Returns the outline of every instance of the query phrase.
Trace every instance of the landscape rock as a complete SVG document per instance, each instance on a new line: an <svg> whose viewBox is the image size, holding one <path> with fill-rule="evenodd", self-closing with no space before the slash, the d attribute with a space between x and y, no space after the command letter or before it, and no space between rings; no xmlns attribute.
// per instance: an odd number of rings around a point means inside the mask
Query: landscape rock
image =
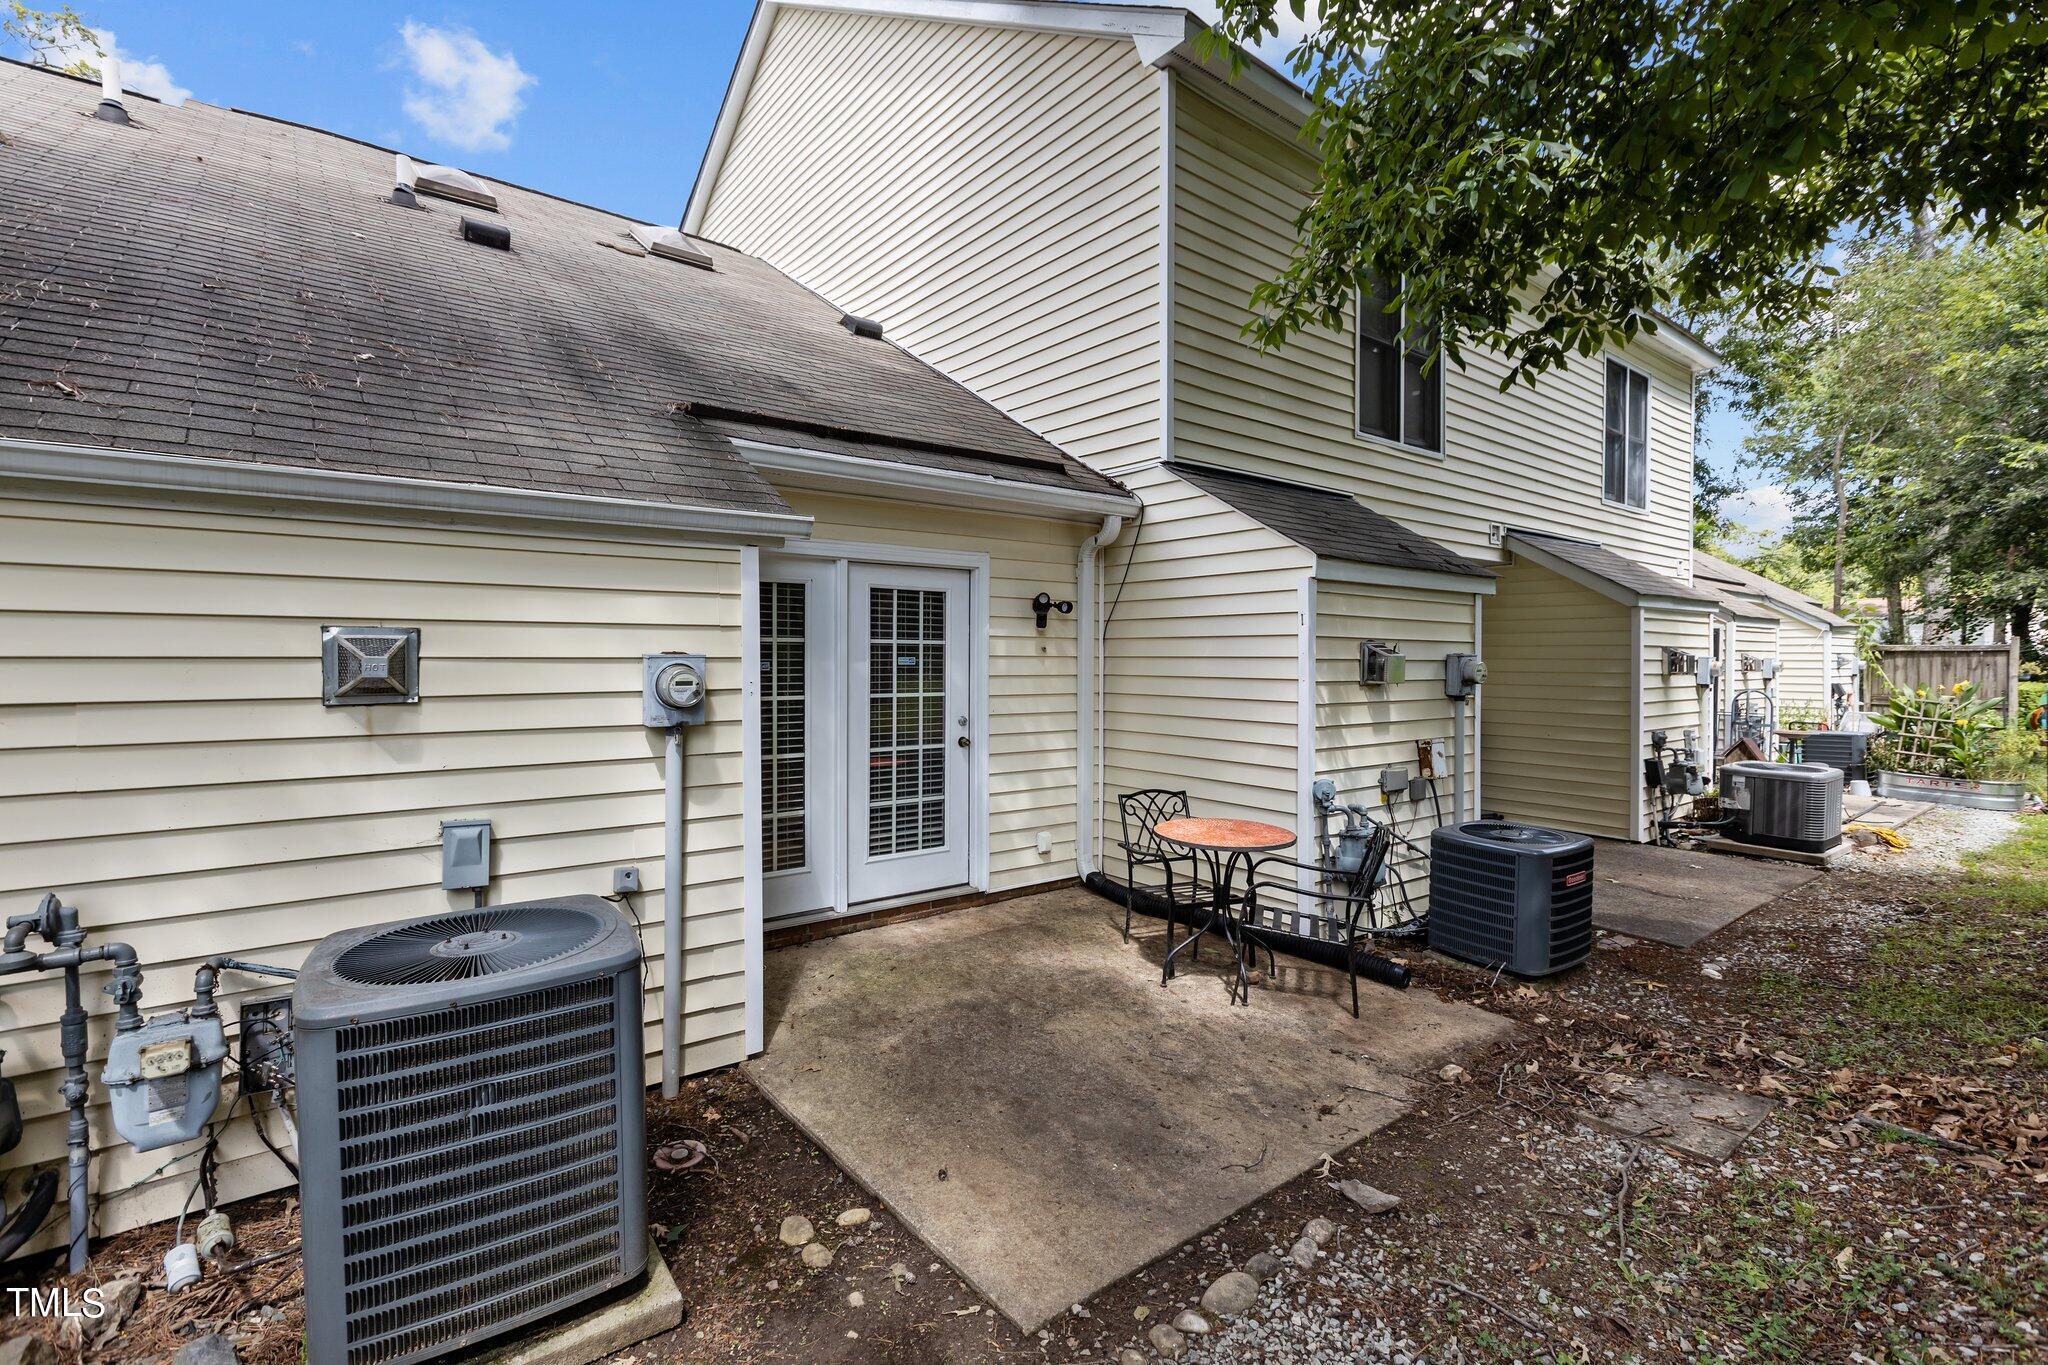
<svg viewBox="0 0 2048 1365"><path fill-rule="evenodd" d="M783 1218L779 1232L780 1241L791 1246L802 1246L812 1241L815 1235L814 1227L807 1217L795 1214Z"/></svg>
<svg viewBox="0 0 2048 1365"><path fill-rule="evenodd" d="M1167 1323L1159 1323L1150 1329L1147 1336L1154 1350L1164 1359L1177 1361L1186 1349L1186 1340L1183 1334Z"/></svg>
<svg viewBox="0 0 2048 1365"><path fill-rule="evenodd" d="M1303 1236L1313 1240L1318 1247L1325 1246L1336 1234L1338 1230L1336 1225L1328 1219L1318 1217L1309 1221L1304 1227Z"/></svg>
<svg viewBox="0 0 2048 1365"><path fill-rule="evenodd" d="M825 1269L833 1263L833 1252L820 1243L814 1241L803 1246L801 1256L803 1263L813 1269Z"/></svg>
<svg viewBox="0 0 2048 1365"><path fill-rule="evenodd" d="M1318 1246L1312 1238L1304 1236L1296 1240L1289 1252L1289 1259L1302 1269L1312 1269L1318 1253Z"/></svg>
<svg viewBox="0 0 2048 1365"><path fill-rule="evenodd" d="M915 1283L917 1278L916 1274L905 1264L899 1261L892 1264L889 1269L889 1274L892 1280L899 1286Z"/></svg>
<svg viewBox="0 0 2048 1365"><path fill-rule="evenodd" d="M1282 1267L1281 1259L1269 1251L1261 1251L1250 1257L1245 1264L1244 1270L1260 1283L1268 1281L1278 1274Z"/></svg>
<svg viewBox="0 0 2048 1365"><path fill-rule="evenodd" d="M1340 1182L1338 1189L1345 1197L1370 1214L1384 1214L1398 1208L1401 1202L1399 1197L1386 1193L1355 1179L1348 1179Z"/></svg>
<svg viewBox="0 0 2048 1365"><path fill-rule="evenodd" d="M239 1359L235 1346L225 1335L212 1333L193 1340L182 1346L172 1358L172 1365L238 1365Z"/></svg>
<svg viewBox="0 0 2048 1365"><path fill-rule="evenodd" d="M1214 1281L1202 1295L1201 1306L1210 1313L1220 1318L1234 1317L1249 1308L1257 1298L1258 1282L1249 1275L1240 1271L1232 1271L1224 1274Z"/></svg>
<svg viewBox="0 0 2048 1365"><path fill-rule="evenodd" d="M1191 1308L1180 1312L1173 1320L1172 1327L1186 1335L1200 1335L1209 1333L1212 1329L1207 1319L1200 1313Z"/></svg>
<svg viewBox="0 0 2048 1365"><path fill-rule="evenodd" d="M1150 1365L1150 1359L1146 1352L1136 1347L1125 1347L1119 1353L1117 1359L1118 1365Z"/></svg>
<svg viewBox="0 0 2048 1365"><path fill-rule="evenodd" d="M114 1336L143 1297L143 1284L139 1278L130 1276L113 1280L102 1286L102 1300L105 1306L102 1316L89 1322L85 1329L88 1336L95 1341Z"/></svg>
<svg viewBox="0 0 2048 1365"><path fill-rule="evenodd" d="M843 1211L836 1217L837 1224L842 1227L855 1227L869 1222L872 1213L868 1208L856 1206Z"/></svg>
<svg viewBox="0 0 2048 1365"><path fill-rule="evenodd" d="M0 1343L0 1365L58 1365L59 1357L57 1349L47 1341L39 1337L25 1335L10 1338Z"/></svg>
<svg viewBox="0 0 2048 1365"><path fill-rule="evenodd" d="M860 1291L856 1290L849 1293L847 1297L847 1303L849 1307L858 1309L864 1306L865 1302L864 1294Z"/></svg>

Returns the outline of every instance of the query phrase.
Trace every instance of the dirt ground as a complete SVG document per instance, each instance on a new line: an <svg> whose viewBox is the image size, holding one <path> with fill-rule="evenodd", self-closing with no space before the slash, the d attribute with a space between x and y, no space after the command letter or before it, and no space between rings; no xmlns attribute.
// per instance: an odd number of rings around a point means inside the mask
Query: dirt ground
<svg viewBox="0 0 2048 1365"><path fill-rule="evenodd" d="M1313 1217L1337 1228L1307 1269L1285 1264L1246 1314L1188 1338L1186 1360L1337 1361L2048 1360L2048 818L1936 813L1910 827L1911 852L1862 855L1688 950L1606 936L1588 969L1531 985L1416 956L1417 985L1515 1018L1514 1037L1449 1074L1419 1109L1027 1338L1010 1326L770 1108L737 1070L696 1079L677 1100L650 1103L649 1142L701 1139L711 1156L693 1170L651 1176L652 1217L689 1312L680 1330L624 1353L620 1361L1100 1361L1148 1348L1146 1331L1194 1305L1213 1278L1265 1250L1284 1256ZM88 1358L162 1361L194 1333L230 1330L246 1362L298 1358L297 1262L289 1256L174 1298L149 1292L124 1332ZM1711 1166L1593 1128L1583 1118L1629 1077L1688 1076L1773 1100L1779 1107L1727 1163ZM94 1276L159 1278L168 1228L116 1237L95 1255ZM294 1209L275 1198L240 1213L247 1246L289 1247ZM812 1270L777 1235L786 1214L809 1217L833 1261ZM1368 1216L1334 1188L1353 1176L1403 1199L1396 1212ZM843 1228L836 1216L862 1206L869 1220ZM2018 831L1999 853L1972 853Z"/></svg>

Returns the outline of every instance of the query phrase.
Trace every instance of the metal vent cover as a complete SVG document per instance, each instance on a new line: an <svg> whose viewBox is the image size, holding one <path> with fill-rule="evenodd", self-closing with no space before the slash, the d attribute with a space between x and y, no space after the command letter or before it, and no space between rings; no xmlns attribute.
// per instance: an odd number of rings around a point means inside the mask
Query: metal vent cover
<svg viewBox="0 0 2048 1365"><path fill-rule="evenodd" d="M645 1266L640 958L632 925L601 899L579 897L490 908L479 915L442 915L335 935L314 951L295 989L308 1359L314 1365L396 1365L450 1355L634 1279ZM410 963L472 963L506 953L534 956L481 975L373 986L340 975L342 963L384 969L393 945ZM465 935L518 934L511 944L472 949Z"/></svg>
<svg viewBox="0 0 2048 1365"><path fill-rule="evenodd" d="M420 630L408 627L338 626L322 626L322 704L337 706L414 703L419 699Z"/></svg>

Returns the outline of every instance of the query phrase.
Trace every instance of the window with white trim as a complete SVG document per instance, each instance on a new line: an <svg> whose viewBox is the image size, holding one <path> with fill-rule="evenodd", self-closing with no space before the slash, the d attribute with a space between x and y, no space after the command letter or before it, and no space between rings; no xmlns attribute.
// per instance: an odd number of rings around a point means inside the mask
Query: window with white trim
<svg viewBox="0 0 2048 1365"><path fill-rule="evenodd" d="M1646 508L1649 452L1650 382L1648 375L1611 358L1607 363L1605 405L1603 494L1606 500L1637 509Z"/></svg>
<svg viewBox="0 0 2048 1365"><path fill-rule="evenodd" d="M1377 280L1359 295L1355 362L1357 432L1362 436L1379 438L1434 453L1443 451L1443 369L1439 331L1434 324L1414 329L1403 341L1405 309L1389 310L1394 292Z"/></svg>

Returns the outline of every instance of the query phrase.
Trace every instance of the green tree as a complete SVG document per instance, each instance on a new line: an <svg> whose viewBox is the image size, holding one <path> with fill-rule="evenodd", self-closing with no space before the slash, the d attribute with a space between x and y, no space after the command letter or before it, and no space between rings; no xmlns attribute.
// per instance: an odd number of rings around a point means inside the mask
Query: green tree
<svg viewBox="0 0 2048 1365"><path fill-rule="evenodd" d="M104 55L95 32L69 4L49 11L31 9L19 0L6 0L5 10L0 12L0 34L24 51L31 64L55 67L74 75L91 76L97 73L97 65L85 55L88 51L95 57Z"/></svg>
<svg viewBox="0 0 2048 1365"><path fill-rule="evenodd" d="M1950 221L1979 234L2040 222L2048 195L2048 0L1599 0L1563 5L1547 0L1323 0L1311 30L1289 57L1313 107L1303 136L1321 164L1314 197L1297 219L1297 246L1283 274L1256 290L1248 336L1273 347L1304 327L1336 325L1367 274L1398 281L1410 317L1440 319L1449 355L1470 343L1503 349L1521 379L1634 334L1654 311L1696 312L1738 295L1755 315L1779 321L1813 311L1829 289L1819 255L1843 224L1883 225L1934 201L1952 206ZM1275 32L1279 0L1219 0L1219 35L1247 45Z"/></svg>

